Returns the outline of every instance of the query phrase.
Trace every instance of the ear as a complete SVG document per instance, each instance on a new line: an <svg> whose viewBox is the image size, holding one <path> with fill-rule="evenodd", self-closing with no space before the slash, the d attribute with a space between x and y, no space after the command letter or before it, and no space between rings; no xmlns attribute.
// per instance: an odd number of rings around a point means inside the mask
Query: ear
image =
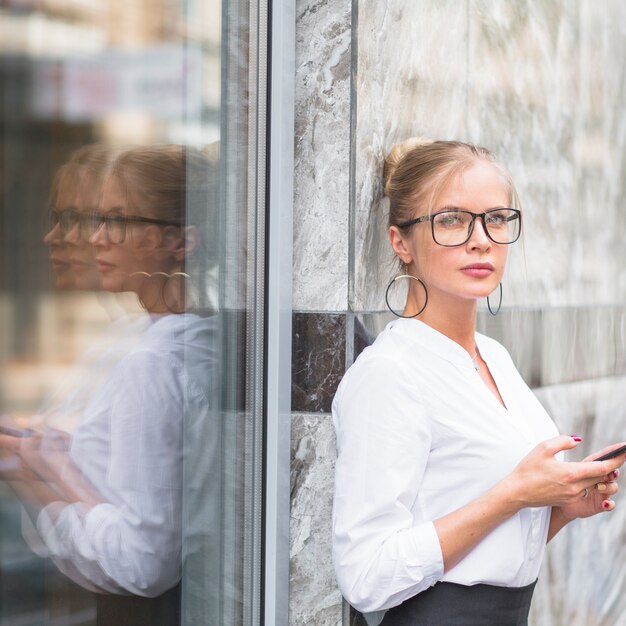
<svg viewBox="0 0 626 626"><path fill-rule="evenodd" d="M198 229L194 226L189 226L177 231L173 230L167 234L169 245L169 251L173 256L176 261L181 262L198 247L200 240Z"/></svg>
<svg viewBox="0 0 626 626"><path fill-rule="evenodd" d="M406 242L400 230L397 226L389 226L389 235L391 246L397 256L407 267L413 260L411 253L406 244Z"/></svg>
<svg viewBox="0 0 626 626"><path fill-rule="evenodd" d="M160 228L155 225L148 225L143 228L134 230L131 235L135 248L135 253L138 258L143 258L158 254L158 251L162 249L164 244L164 238ZM127 229L127 238L130 232Z"/></svg>

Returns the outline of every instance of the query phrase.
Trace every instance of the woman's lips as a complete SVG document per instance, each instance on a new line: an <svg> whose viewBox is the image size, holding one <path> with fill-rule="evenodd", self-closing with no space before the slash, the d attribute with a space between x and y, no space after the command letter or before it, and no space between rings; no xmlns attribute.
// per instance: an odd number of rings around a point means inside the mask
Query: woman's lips
<svg viewBox="0 0 626 626"><path fill-rule="evenodd" d="M70 263L66 261L51 257L50 259L52 268L54 272L59 273L67 271L70 269Z"/></svg>
<svg viewBox="0 0 626 626"><path fill-rule="evenodd" d="M70 257L70 263L74 271L84 271L95 268L95 263L92 259L88 261L84 261L77 258Z"/></svg>
<svg viewBox="0 0 626 626"><path fill-rule="evenodd" d="M493 265L489 263L474 263L461 268L461 271L467 275L480 278L488 276L492 273L495 269Z"/></svg>
<svg viewBox="0 0 626 626"><path fill-rule="evenodd" d="M105 273L110 271L114 269L114 265L105 261L99 260L96 261L98 269L101 273Z"/></svg>

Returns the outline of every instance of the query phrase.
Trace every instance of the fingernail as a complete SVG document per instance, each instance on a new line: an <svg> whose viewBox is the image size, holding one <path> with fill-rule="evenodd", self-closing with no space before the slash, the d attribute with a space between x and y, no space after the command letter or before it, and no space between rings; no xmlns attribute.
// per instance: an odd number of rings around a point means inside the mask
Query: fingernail
<svg viewBox="0 0 626 626"><path fill-rule="evenodd" d="M582 440L583 439L579 436L575 435L570 435L573 440L577 442L581 442Z"/></svg>
<svg viewBox="0 0 626 626"><path fill-rule="evenodd" d="M598 490L599 491L603 492L604 491L607 489L607 485L604 483L598 483L596 486Z"/></svg>
<svg viewBox="0 0 626 626"><path fill-rule="evenodd" d="M608 510L611 508L611 504L607 501L604 501L602 504L603 509Z"/></svg>
<svg viewBox="0 0 626 626"><path fill-rule="evenodd" d="M619 470L615 470L611 472L609 476L613 480L617 479L619 475Z"/></svg>

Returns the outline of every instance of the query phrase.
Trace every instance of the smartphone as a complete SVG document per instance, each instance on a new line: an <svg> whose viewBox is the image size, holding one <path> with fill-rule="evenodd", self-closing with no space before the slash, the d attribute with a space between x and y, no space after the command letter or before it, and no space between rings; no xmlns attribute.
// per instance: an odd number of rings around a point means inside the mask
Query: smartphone
<svg viewBox="0 0 626 626"><path fill-rule="evenodd" d="M610 459L620 455L626 453L626 444L597 458L591 459L594 461L602 461Z"/></svg>
<svg viewBox="0 0 626 626"><path fill-rule="evenodd" d="M30 429L18 429L4 426L0 425L0 434L23 438L30 437L33 435L33 431Z"/></svg>

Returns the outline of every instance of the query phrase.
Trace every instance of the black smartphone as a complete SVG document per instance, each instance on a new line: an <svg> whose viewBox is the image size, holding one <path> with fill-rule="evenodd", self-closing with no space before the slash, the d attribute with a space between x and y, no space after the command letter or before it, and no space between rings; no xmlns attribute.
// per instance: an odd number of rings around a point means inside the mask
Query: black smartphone
<svg viewBox="0 0 626 626"><path fill-rule="evenodd" d="M610 459L620 455L626 453L626 444L597 458L591 459L594 461L602 461Z"/></svg>
<svg viewBox="0 0 626 626"><path fill-rule="evenodd" d="M33 431L29 429L18 429L4 426L0 425L0 434L3 434L11 436L23 438L28 437L32 437Z"/></svg>

